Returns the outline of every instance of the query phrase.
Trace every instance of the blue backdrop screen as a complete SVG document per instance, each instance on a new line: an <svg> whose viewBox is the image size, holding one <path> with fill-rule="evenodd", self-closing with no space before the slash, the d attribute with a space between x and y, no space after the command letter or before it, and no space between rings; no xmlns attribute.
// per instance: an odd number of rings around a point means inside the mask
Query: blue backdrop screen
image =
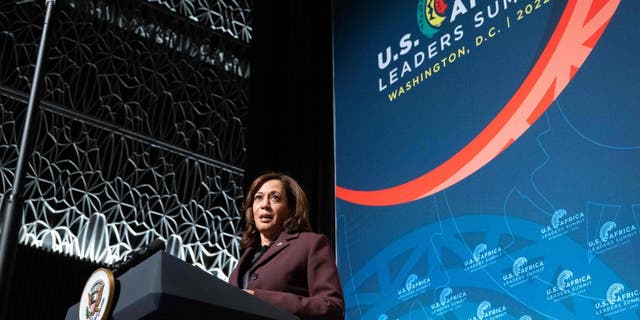
<svg viewBox="0 0 640 320"><path fill-rule="evenodd" d="M640 63L640 33L636 23L640 2L632 0L420 0L412 1L334 1L334 63L337 244L338 264L344 286L348 319L640 319L640 244L638 232L640 209Z"/></svg>

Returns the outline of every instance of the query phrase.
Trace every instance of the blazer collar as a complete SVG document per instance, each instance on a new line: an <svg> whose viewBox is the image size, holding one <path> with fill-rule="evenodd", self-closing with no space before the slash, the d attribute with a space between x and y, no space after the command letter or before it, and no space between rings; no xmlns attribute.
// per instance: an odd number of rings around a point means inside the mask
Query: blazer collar
<svg viewBox="0 0 640 320"><path fill-rule="evenodd" d="M282 231L268 249L256 262L247 272L250 272L262 265L271 259L291 244L291 241L295 241L299 237L299 233L289 233L285 231Z"/></svg>

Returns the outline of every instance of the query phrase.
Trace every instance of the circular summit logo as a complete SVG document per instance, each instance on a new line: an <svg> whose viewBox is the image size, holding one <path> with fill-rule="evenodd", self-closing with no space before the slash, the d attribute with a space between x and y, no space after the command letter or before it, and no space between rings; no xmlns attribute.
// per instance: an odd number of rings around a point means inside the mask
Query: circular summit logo
<svg viewBox="0 0 640 320"><path fill-rule="evenodd" d="M429 38L432 38L438 31L446 17L445 12L448 5L444 0L419 0L417 13L418 25L422 33Z"/></svg>
<svg viewBox="0 0 640 320"><path fill-rule="evenodd" d="M477 319L484 319L485 317L486 312L491 308L491 303L487 301L482 301L478 306L476 311L476 315Z"/></svg>
<svg viewBox="0 0 640 320"><path fill-rule="evenodd" d="M479 243L474 249L473 254L473 258L475 262L479 262L482 258L484 253L487 251L487 245L483 243Z"/></svg>
<svg viewBox="0 0 640 320"><path fill-rule="evenodd" d="M99 268L89 277L82 292L78 310L80 320L106 320L110 313L114 295L115 285L114 276L110 270L103 268Z"/></svg>
<svg viewBox="0 0 640 320"><path fill-rule="evenodd" d="M512 271L514 275L518 276L522 271L524 266L527 264L528 260L524 257L519 257L519 258L515 260L512 267Z"/></svg>
<svg viewBox="0 0 640 320"><path fill-rule="evenodd" d="M452 294L453 290L449 287L447 287L441 291L439 299L440 303L444 305L445 304L447 303L449 296Z"/></svg>
<svg viewBox="0 0 640 320"><path fill-rule="evenodd" d="M623 285L619 283L614 283L608 288L607 293L607 301L612 305L613 305L618 301L618 297L620 293L624 291L624 285Z"/></svg>
<svg viewBox="0 0 640 320"><path fill-rule="evenodd" d="M601 241L606 242L610 239L611 235L611 232L615 230L617 226L618 225L614 222L612 221L608 221L602 225L599 232L599 236L601 240Z"/></svg>
<svg viewBox="0 0 640 320"><path fill-rule="evenodd" d="M556 282L557 287L562 290L563 290L567 287L567 283L572 277L573 279L573 272L569 270L563 270L558 276Z"/></svg>
<svg viewBox="0 0 640 320"><path fill-rule="evenodd" d="M556 229L561 225L562 219L563 218L567 215L567 211L563 209L557 209L553 214L551 222L553 227Z"/></svg>

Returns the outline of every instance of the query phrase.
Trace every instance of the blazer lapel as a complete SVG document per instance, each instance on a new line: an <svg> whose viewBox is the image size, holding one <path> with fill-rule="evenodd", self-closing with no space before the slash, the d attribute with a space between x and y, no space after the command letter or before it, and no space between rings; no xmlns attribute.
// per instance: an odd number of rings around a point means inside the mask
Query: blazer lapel
<svg viewBox="0 0 640 320"><path fill-rule="evenodd" d="M277 255L290 245L291 241L295 240L298 236L298 233L288 233L283 231L265 253L260 256L256 263L246 272L253 272L254 270L267 262Z"/></svg>
<svg viewBox="0 0 640 320"><path fill-rule="evenodd" d="M253 247L248 247L243 253L240 257L238 261L237 266L242 266L248 258L249 254L253 251ZM239 285L242 283L240 272L235 272L232 274L233 278L234 279L230 279L231 281L235 281L236 284Z"/></svg>

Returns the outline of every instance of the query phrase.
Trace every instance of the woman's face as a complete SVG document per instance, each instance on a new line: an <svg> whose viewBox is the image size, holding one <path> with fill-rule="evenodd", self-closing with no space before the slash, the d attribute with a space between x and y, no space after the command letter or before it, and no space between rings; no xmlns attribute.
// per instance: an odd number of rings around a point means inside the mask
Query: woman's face
<svg viewBox="0 0 640 320"><path fill-rule="evenodd" d="M265 182L259 189L254 196L252 207L255 226L260 234L270 240L274 240L275 236L280 232L283 221L289 216L290 211L285 188L280 180L275 179Z"/></svg>

